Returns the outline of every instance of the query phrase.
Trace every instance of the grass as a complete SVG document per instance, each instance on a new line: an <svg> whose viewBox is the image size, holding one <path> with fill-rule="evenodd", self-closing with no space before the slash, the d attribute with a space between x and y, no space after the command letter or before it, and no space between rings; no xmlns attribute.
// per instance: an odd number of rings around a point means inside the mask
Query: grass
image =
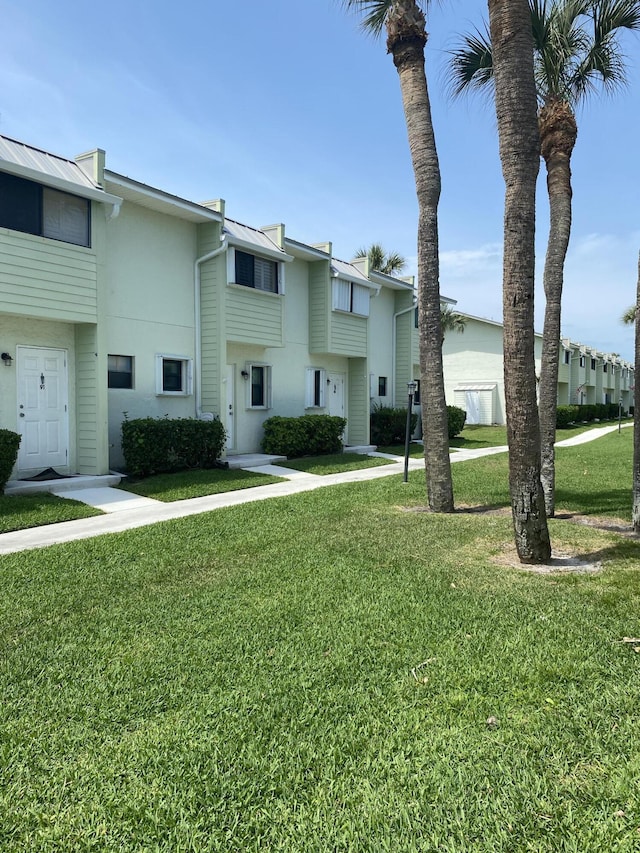
<svg viewBox="0 0 640 853"><path fill-rule="evenodd" d="M380 465L392 464L392 460L355 453L339 453L288 460L279 464L284 467L317 475L324 475L376 467Z"/></svg>
<svg viewBox="0 0 640 853"><path fill-rule="evenodd" d="M282 478L242 470L226 469L199 469L174 473L154 475L138 481L123 481L118 488L146 497L167 502L171 502L281 482Z"/></svg>
<svg viewBox="0 0 640 853"><path fill-rule="evenodd" d="M3 533L103 514L98 510L73 500L63 498L47 493L39 493L28 495L0 495L0 533Z"/></svg>
<svg viewBox="0 0 640 853"><path fill-rule="evenodd" d="M260 502L52 548L1 557L0 665L0 850L57 851L432 851L475 853L637 851L640 834L640 656L622 638L640 636L640 545L617 534L556 520L550 522L554 546L599 555L606 569L597 575L534 575L493 562L513 540L510 516L461 513L443 516L414 511L425 504L424 473L415 471L404 486L399 476ZM558 488L561 505L584 513L631 517L631 429L583 446L558 450ZM506 455L453 466L458 503L507 505Z"/></svg>

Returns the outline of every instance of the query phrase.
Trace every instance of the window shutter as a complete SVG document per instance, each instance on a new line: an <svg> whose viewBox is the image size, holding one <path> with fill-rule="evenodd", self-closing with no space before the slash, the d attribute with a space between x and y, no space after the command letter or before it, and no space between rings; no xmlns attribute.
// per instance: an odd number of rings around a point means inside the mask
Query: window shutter
<svg viewBox="0 0 640 853"><path fill-rule="evenodd" d="M349 312L351 309L350 299L351 291L351 286L350 282L340 279L334 279L332 283L332 306L334 310L339 310Z"/></svg>
<svg viewBox="0 0 640 853"><path fill-rule="evenodd" d="M314 394L315 372L315 368L306 368L305 387L305 408L310 408L314 406Z"/></svg>
<svg viewBox="0 0 640 853"><path fill-rule="evenodd" d="M352 309L353 313L367 317L369 316L369 289L361 285L353 284Z"/></svg>
<svg viewBox="0 0 640 853"><path fill-rule="evenodd" d="M235 283L251 287L255 287L254 272L254 256L247 253L235 250Z"/></svg>

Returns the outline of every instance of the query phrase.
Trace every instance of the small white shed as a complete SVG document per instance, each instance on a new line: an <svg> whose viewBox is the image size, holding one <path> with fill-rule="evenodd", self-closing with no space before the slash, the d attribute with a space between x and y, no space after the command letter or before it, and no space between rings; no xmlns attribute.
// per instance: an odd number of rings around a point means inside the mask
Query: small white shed
<svg viewBox="0 0 640 853"><path fill-rule="evenodd" d="M454 387L454 404L467 412L466 424L472 425L476 424L485 425L490 425L496 422L495 417L497 383L483 382L460 383Z"/></svg>

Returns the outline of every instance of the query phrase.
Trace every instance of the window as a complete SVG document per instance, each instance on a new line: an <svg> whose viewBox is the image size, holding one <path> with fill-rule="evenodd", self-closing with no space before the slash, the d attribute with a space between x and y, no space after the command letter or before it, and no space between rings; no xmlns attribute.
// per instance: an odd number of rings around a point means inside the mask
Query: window
<svg viewBox="0 0 640 853"><path fill-rule="evenodd" d="M248 365L249 385L249 389L248 408L267 409L271 407L271 367L267 365L259 365L254 364Z"/></svg>
<svg viewBox="0 0 640 853"><path fill-rule="evenodd" d="M336 310L359 315L365 317L369 317L369 288L341 279L334 279L332 283L332 309Z"/></svg>
<svg viewBox="0 0 640 853"><path fill-rule="evenodd" d="M108 388L133 389L133 357L121 355L108 355Z"/></svg>
<svg viewBox="0 0 640 853"><path fill-rule="evenodd" d="M568 365L569 363L570 365L570 350L564 350L564 364Z"/></svg>
<svg viewBox="0 0 640 853"><path fill-rule="evenodd" d="M378 396L383 397L387 396L387 377L383 376L378 376Z"/></svg>
<svg viewBox="0 0 640 853"><path fill-rule="evenodd" d="M90 204L88 200L66 193L8 174L0 173L0 226L14 230L86 247L90 246Z"/></svg>
<svg viewBox="0 0 640 853"><path fill-rule="evenodd" d="M584 355L580 355L579 362L579 366L582 368L584 368L586 364L586 359Z"/></svg>
<svg viewBox="0 0 640 853"><path fill-rule="evenodd" d="M163 355L156 355L156 394L163 395L187 396L192 393L192 360L181 356Z"/></svg>
<svg viewBox="0 0 640 853"><path fill-rule="evenodd" d="M241 285L277 294L279 290L279 271L277 262L249 254L235 249L235 283Z"/></svg>
<svg viewBox="0 0 640 853"><path fill-rule="evenodd" d="M591 358L591 369L594 370L596 369L596 360L595 358Z"/></svg>
<svg viewBox="0 0 640 853"><path fill-rule="evenodd" d="M305 408L325 408L326 373L325 369L311 368L306 368L306 381Z"/></svg>
<svg viewBox="0 0 640 853"><path fill-rule="evenodd" d="M608 363L604 362L603 365L603 373L605 373L605 375L608 371Z"/></svg>

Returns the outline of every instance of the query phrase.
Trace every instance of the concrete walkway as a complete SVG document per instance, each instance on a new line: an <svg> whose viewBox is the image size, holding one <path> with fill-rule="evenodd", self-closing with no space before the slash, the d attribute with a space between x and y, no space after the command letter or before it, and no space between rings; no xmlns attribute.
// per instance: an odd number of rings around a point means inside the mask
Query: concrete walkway
<svg viewBox="0 0 640 853"><path fill-rule="evenodd" d="M243 469L286 478L283 482L220 494L167 503L141 497L125 491L108 487L89 489L61 489L55 491L59 496L80 501L102 510L105 515L84 519L80 519L23 530L0 534L0 554L7 554L141 527L158 522L212 511L220 508L296 494L337 484L363 482L404 473L404 459L380 453L374 455L392 459L391 464L372 468L321 476L293 470L277 465L265 465ZM451 451L452 464L508 451L506 446ZM592 430L558 443L559 447L576 445L594 440L619 428L615 425ZM423 458L409 460L409 471L422 470L424 466ZM622 426L633 426L629 423Z"/></svg>

